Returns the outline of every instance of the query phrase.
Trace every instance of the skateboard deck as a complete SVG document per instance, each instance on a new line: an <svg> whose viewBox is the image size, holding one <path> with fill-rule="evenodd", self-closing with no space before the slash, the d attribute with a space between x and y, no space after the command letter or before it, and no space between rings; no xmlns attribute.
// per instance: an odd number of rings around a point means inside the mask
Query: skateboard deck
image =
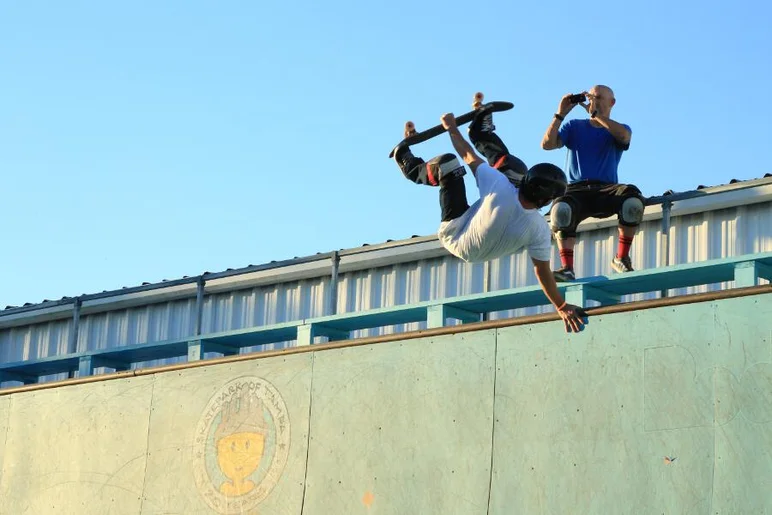
<svg viewBox="0 0 772 515"><path fill-rule="evenodd" d="M483 93L476 93L473 105L473 110L456 117L456 122L458 126L471 122L480 110L484 110L492 112L498 112L510 110L514 107L514 103L502 101L495 101L483 104L482 105ZM446 132L446 129L440 124L420 132L415 132L413 122L407 122L405 126L406 133L411 133L406 137L393 148L389 154L389 158L393 157L397 147L404 144L408 146L424 142Z"/></svg>

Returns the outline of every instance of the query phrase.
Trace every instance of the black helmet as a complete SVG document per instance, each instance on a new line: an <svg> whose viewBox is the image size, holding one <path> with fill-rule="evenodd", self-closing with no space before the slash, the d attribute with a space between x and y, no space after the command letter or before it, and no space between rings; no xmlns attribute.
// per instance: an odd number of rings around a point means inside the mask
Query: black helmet
<svg viewBox="0 0 772 515"><path fill-rule="evenodd" d="M530 168L527 172L522 182L521 190L524 196L529 200L543 206L547 204L551 201L565 194L567 187L567 179L565 173L557 166L550 163L539 163Z"/></svg>

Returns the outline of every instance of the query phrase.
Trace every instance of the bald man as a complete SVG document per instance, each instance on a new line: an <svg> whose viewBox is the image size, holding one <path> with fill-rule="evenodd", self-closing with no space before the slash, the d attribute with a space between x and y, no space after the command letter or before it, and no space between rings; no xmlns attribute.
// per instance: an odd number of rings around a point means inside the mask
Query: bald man
<svg viewBox="0 0 772 515"><path fill-rule="evenodd" d="M569 184L565 195L555 200L550 208L550 224L560 252L561 268L552 272L556 280L562 282L574 280L574 249L577 225L588 217L607 218L616 215L618 219L618 243L617 252L611 263L612 269L620 273L633 271L630 253L632 242L643 215L645 198L635 185L619 183L618 166L623 153L629 149L632 132L630 126L611 119L611 111L616 102L613 91L608 86L597 85L587 91L575 95L567 94L561 100L559 106L542 140L542 149L549 150L567 147L569 153L568 166ZM582 119L572 119L561 126L567 116L576 105L581 105L591 117Z"/></svg>

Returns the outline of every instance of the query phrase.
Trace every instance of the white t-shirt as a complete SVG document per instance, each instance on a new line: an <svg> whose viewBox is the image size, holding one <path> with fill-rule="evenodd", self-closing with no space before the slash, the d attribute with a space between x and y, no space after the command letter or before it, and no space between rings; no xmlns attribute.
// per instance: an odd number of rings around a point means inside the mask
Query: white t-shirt
<svg viewBox="0 0 772 515"><path fill-rule="evenodd" d="M481 262L517 252L526 247L531 258L543 261L549 261L551 256L551 233L547 222L537 209L524 209L518 198L519 190L501 173L484 162L478 166L475 174L480 197L462 216L450 221L442 222L438 231L438 236L441 243L449 252L467 262Z"/></svg>

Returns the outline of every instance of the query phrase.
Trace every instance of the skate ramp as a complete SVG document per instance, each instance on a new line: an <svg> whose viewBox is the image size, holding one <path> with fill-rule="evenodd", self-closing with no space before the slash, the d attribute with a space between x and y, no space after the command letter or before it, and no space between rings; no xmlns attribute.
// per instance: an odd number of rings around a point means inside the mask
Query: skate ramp
<svg viewBox="0 0 772 515"><path fill-rule="evenodd" d="M388 341L348 342L255 358L207 363L80 384L22 390L0 396L0 514L92 513L171 514L481 514L544 513L715 514L771 512L772 504L772 295L764 293L695 303L608 313L593 317L587 331L567 337L558 321L506 327L483 323L434 331L431 336Z"/></svg>
<svg viewBox="0 0 772 515"><path fill-rule="evenodd" d="M641 513L692 514L763 513L772 510L772 373L769 296L648 310L594 319L591 330L565 344L544 326L522 331L503 329L498 334L497 385L491 513L551 513Z"/></svg>

